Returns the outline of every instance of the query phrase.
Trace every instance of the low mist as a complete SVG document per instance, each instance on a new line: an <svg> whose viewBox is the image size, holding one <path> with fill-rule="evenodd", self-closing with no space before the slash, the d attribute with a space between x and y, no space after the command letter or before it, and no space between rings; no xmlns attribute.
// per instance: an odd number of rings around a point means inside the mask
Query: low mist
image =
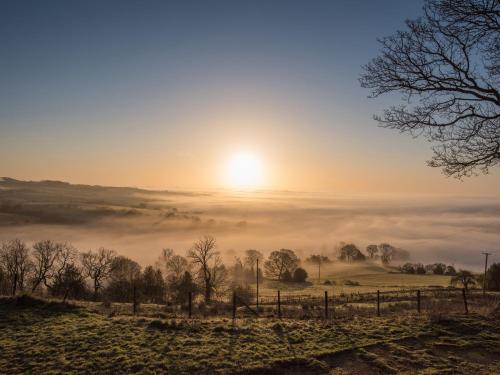
<svg viewBox="0 0 500 375"><path fill-rule="evenodd" d="M500 241L500 199L494 198L379 196L355 196L286 192L246 192L224 191L194 192L151 191L131 188L114 188L67 184L59 182L24 182L4 178L0 183L0 241L17 237L29 242L44 239L70 242L81 250L95 249L101 246L110 248L143 264L153 263L163 248L171 248L183 255L200 235L209 234L216 236L221 254L229 261L246 249L254 248L266 253L279 248L294 249L301 258L313 252L333 257L340 242L353 242L363 251L368 244L386 242L410 252L412 261L429 262L440 261L460 267L478 269L483 262L481 251L494 250Z"/></svg>

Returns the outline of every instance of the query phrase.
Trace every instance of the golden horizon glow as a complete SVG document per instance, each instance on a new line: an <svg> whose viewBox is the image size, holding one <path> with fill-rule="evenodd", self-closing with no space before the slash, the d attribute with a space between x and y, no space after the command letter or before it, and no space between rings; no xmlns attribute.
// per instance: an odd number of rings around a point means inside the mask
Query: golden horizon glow
<svg viewBox="0 0 500 375"><path fill-rule="evenodd" d="M244 188L256 188L262 186L263 182L263 170L261 160L254 154L246 152L239 152L231 157L227 163L226 168L226 184L231 187Z"/></svg>

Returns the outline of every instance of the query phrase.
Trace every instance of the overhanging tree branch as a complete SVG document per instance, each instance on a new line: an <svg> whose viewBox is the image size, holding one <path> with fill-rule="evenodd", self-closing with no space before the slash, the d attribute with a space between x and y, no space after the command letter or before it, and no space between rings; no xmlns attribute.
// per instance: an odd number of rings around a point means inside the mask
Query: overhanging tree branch
<svg viewBox="0 0 500 375"><path fill-rule="evenodd" d="M416 20L407 21L407 29L379 40L382 47L381 54L363 67L364 71L360 78L361 87L371 89L371 98L393 92L399 92L406 104L387 108L381 116L374 116L381 126L408 132L415 136L423 135L436 144L434 148L434 156L429 165L442 168L445 174L459 177L472 175L478 170L485 172L500 162L498 150L500 135L500 3L496 0L427 0L424 7L424 17Z"/></svg>

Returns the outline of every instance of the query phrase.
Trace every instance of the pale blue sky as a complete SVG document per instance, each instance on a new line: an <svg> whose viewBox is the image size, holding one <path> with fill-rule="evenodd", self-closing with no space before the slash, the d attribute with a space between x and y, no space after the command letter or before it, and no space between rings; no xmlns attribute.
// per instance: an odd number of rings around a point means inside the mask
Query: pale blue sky
<svg viewBox="0 0 500 375"><path fill-rule="evenodd" d="M167 187L217 187L223 184L218 176L220 165L233 153L242 150L257 153L267 167L267 182L264 187L276 188L345 191L493 193L492 184L498 186L498 177L483 177L460 184L425 166L425 160L431 156L429 144L377 127L371 116L398 98L370 100L357 81L361 66L378 52L376 39L404 27L404 19L419 17L422 2L412 0L352 1L3 1L0 8L0 174L25 179L58 179L86 183Z"/></svg>

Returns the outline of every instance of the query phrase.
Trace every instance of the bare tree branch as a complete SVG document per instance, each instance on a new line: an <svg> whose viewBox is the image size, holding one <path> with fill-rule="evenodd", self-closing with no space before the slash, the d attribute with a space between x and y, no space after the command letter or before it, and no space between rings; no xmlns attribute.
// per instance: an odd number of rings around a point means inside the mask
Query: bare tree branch
<svg viewBox="0 0 500 375"><path fill-rule="evenodd" d="M435 144L433 159L427 163L433 167L441 167L446 175L458 177L469 176L479 171L485 173L500 162L500 91L500 3L496 0L427 0L424 7L424 18L406 21L407 29L379 40L382 46L381 54L363 67L364 71L360 78L361 87L371 89L372 98L392 92L400 93L406 104L387 108L381 116L374 116L381 126L391 128L417 136L422 135Z"/></svg>

